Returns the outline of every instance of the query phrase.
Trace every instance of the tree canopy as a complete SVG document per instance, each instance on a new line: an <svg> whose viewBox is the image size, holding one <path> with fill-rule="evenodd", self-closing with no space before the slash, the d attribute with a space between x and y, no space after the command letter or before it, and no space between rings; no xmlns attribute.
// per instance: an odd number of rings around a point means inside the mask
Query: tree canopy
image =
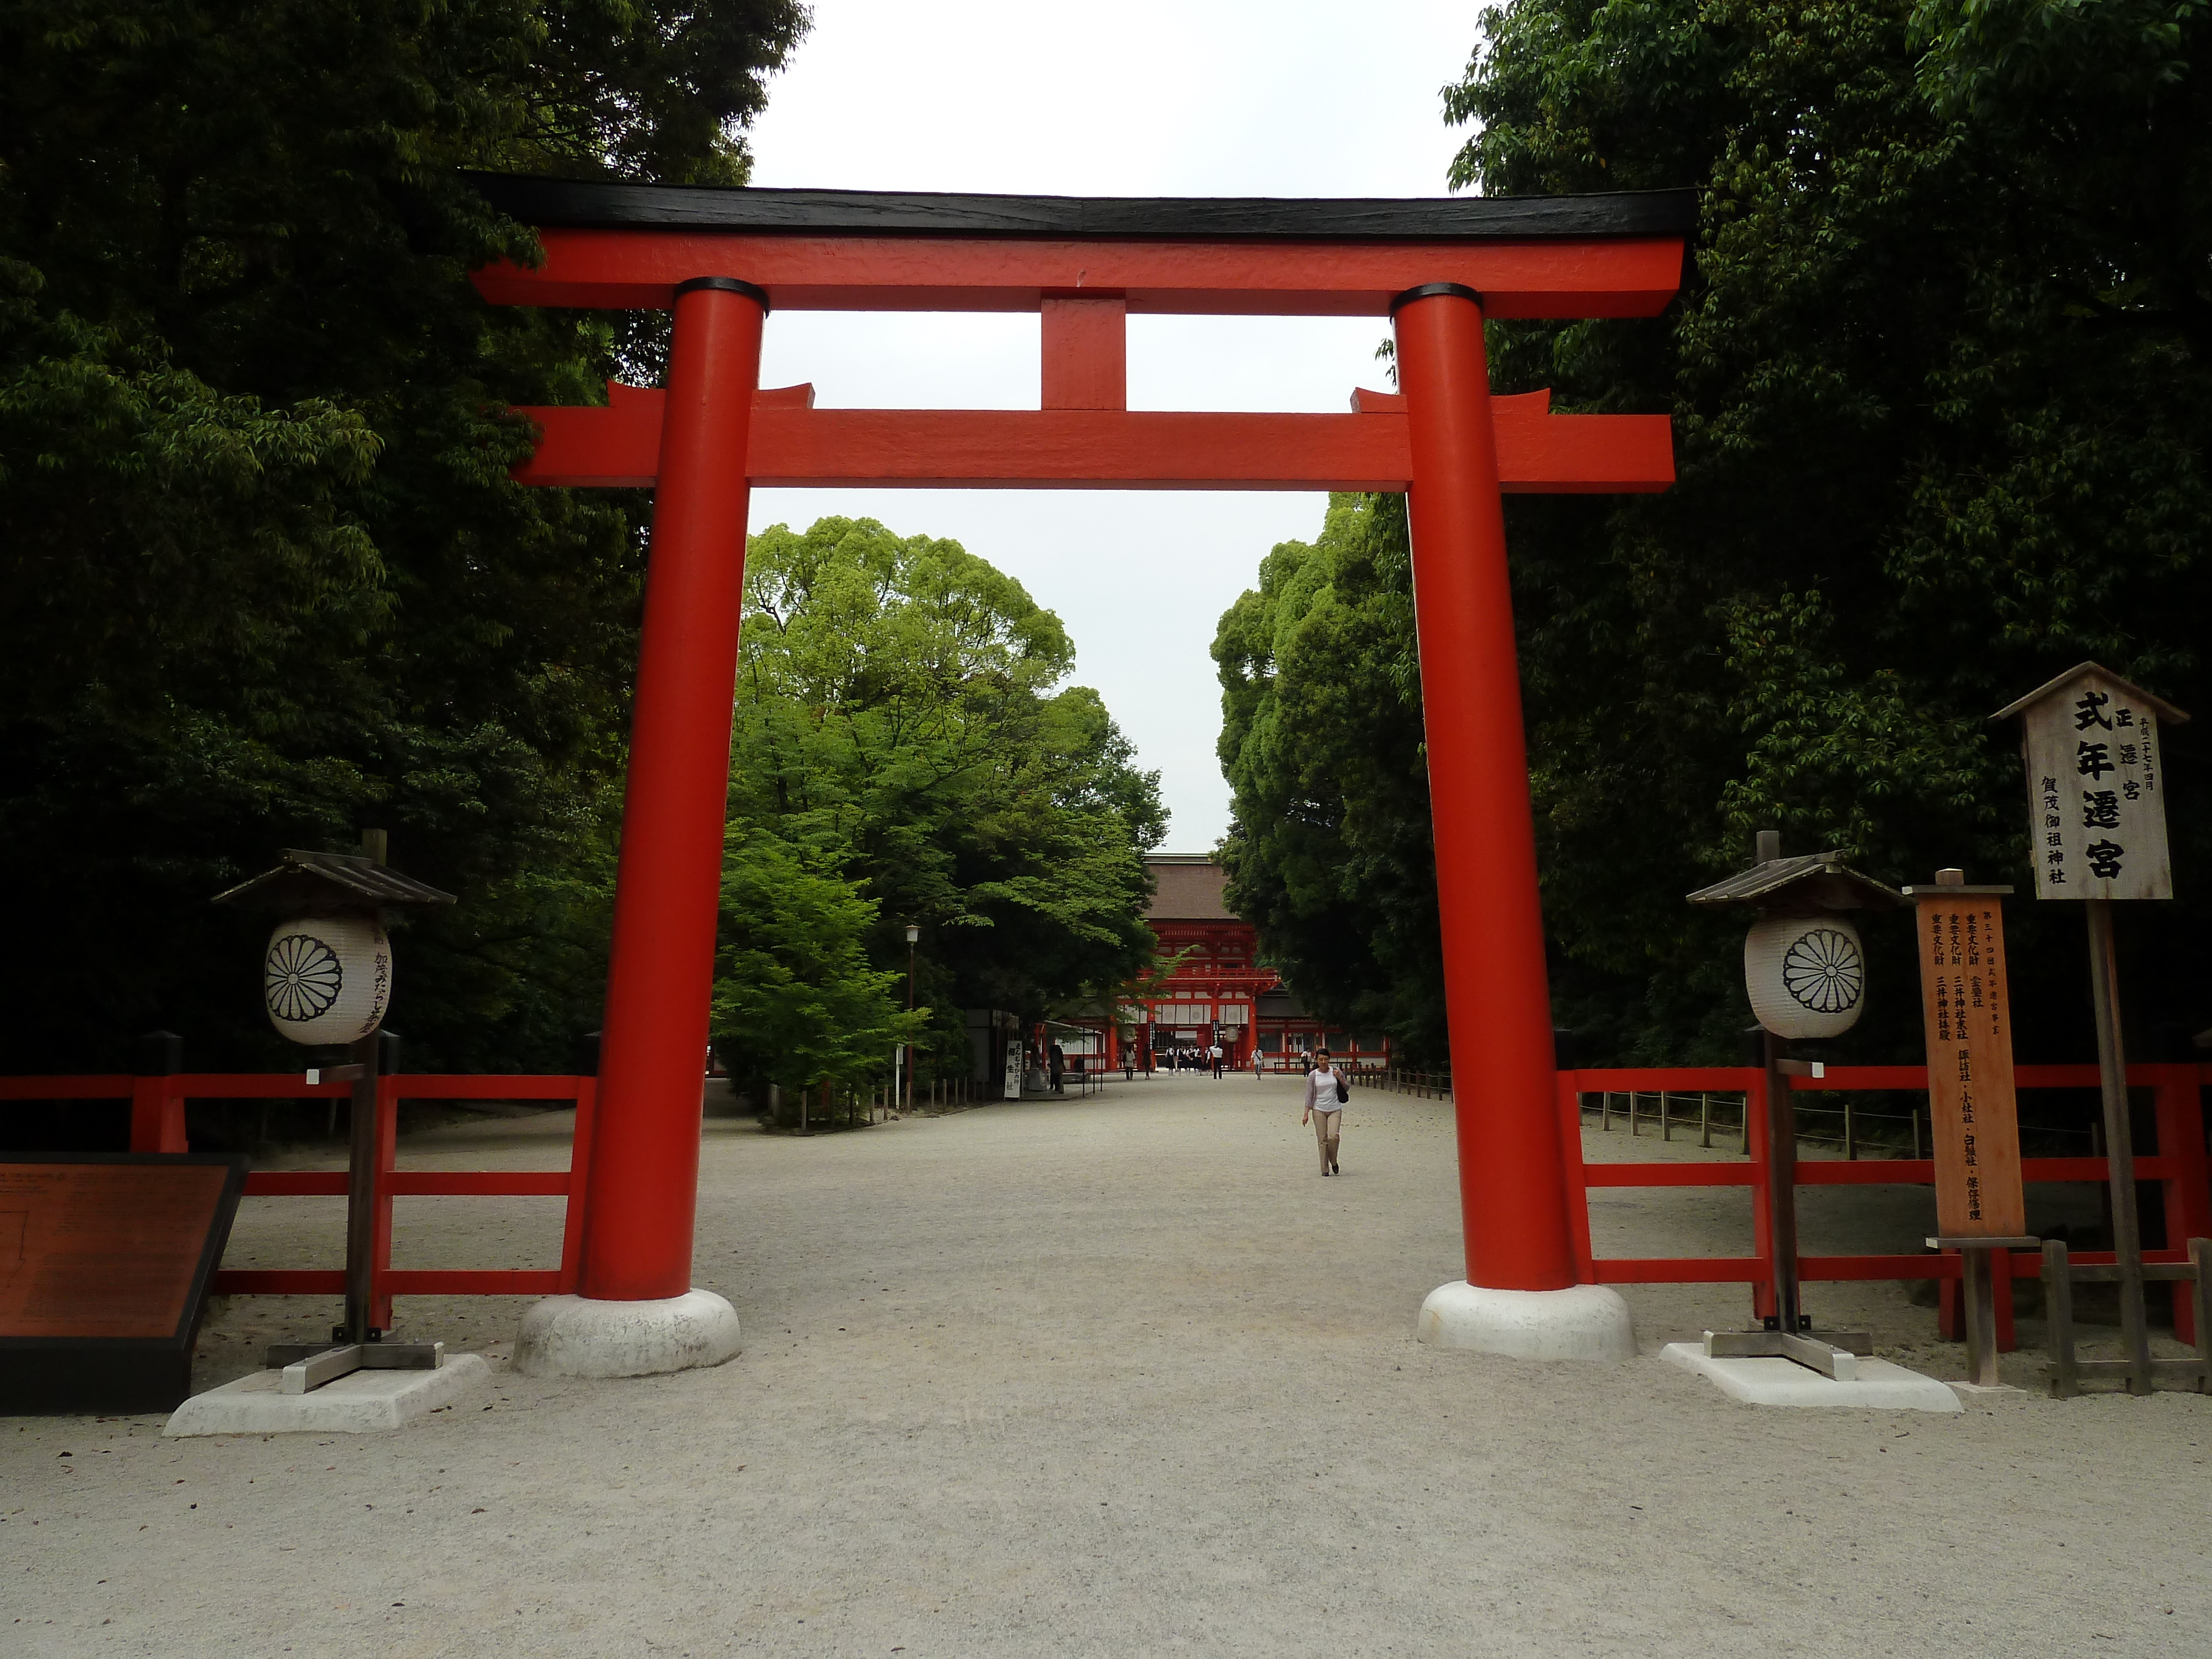
<svg viewBox="0 0 2212 1659"><path fill-rule="evenodd" d="M1059 1002L1105 993L1150 963L1154 940L1141 918L1150 882L1140 857L1164 833L1156 774L1141 771L1095 691L1064 684L1074 660L1065 628L1017 582L950 540L896 534L875 521L826 518L801 533L779 525L750 540L733 744L718 1040L733 1071L783 1083L874 1075L884 1064L902 1004L907 926L920 928L916 990L936 1063L965 1067L964 1009L995 1007L1036 1018Z"/></svg>
<svg viewBox="0 0 2212 1659"><path fill-rule="evenodd" d="M1403 497L1335 495L1315 544L1283 543L1261 562L1259 584L1222 617L1213 649L1224 689L1224 729L1218 750L1233 794L1236 823L1222 850L1236 911L1259 928L1267 957L1315 1009L1355 1030L1388 1029L1402 1051L1435 1054L1444 1044L1438 942Z"/></svg>
<svg viewBox="0 0 2212 1659"><path fill-rule="evenodd" d="M11 0L0 13L0 830L20 871L14 951L3 973L12 1067L112 1064L130 1035L160 1022L187 1033L198 1064L246 1064L282 1050L257 1018L253 926L205 902L286 844L346 848L363 824L389 829L398 865L461 896L460 905L412 927L401 949L392 1023L435 1066L562 1065L597 1006L614 781L634 659L641 540L634 499L519 488L506 475L532 439L508 404L592 402L634 325L624 319L484 306L465 273L492 257L535 258L532 234L494 215L460 176L465 166L735 182L748 166L741 128L805 21L793 0L605 5L592 0L459 0L445 6L197 0Z"/></svg>
<svg viewBox="0 0 2212 1659"><path fill-rule="evenodd" d="M1747 860L1753 828L1781 827L1793 851L1839 846L1872 873L1905 881L1960 863L1981 879L2027 881L2025 799L2012 735L1984 716L2055 672L2090 657L2198 712L2212 707L2201 639L2212 586L2208 559L2207 173L2212 119L2193 71L2209 27L2201 6L1940 0L1792 5L1523 0L1483 14L1481 47L1446 100L1452 119L1480 123L1453 167L1453 184L1499 194L1695 185L1702 210L1680 300L1656 321L1491 325L1493 384L1504 393L1551 386L1562 410L1671 411L1680 482L1665 495L1629 500L1514 497L1508 517L1558 1016L1618 1058L1729 1055L1744 1023L1733 921L1690 913L1680 895ZM2139 1053L2209 1022L2205 976L2181 944L2203 921L2211 787L2185 729L2169 753L2179 905L2134 907L2127 920ZM2014 958L2029 1058L2087 1052L2078 918L2070 907L2017 905ZM1239 786L1230 853L1242 892L1287 896L1268 945L1296 962L1324 914L1270 840L1281 769ZM1881 967L1862 1049L1909 1054L1917 1044L1910 957L1893 922L1875 930ZM1261 673L1238 641L1258 599L1224 618L1225 705L1313 702L1288 653ZM1385 606L1361 652L1403 680L1413 635ZM1401 1029L1422 1018L1380 965L1349 994L1391 997ZM1363 881L1328 901L1352 917L1393 888ZM1360 727L1339 722L1308 738L1322 754L1348 750Z"/></svg>

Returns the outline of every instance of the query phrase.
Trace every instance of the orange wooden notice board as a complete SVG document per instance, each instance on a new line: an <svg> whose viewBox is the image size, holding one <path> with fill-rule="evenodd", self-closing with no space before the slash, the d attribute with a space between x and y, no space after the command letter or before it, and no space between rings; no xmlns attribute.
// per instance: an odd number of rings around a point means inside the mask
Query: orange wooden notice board
<svg viewBox="0 0 2212 1659"><path fill-rule="evenodd" d="M2002 913L1998 893L1963 888L1942 891L1911 889L1916 902L1939 1232L1948 1237L2019 1237L2026 1229Z"/></svg>
<svg viewBox="0 0 2212 1659"><path fill-rule="evenodd" d="M230 1172L224 1164L164 1165L58 1162L0 1166L0 1334L18 1337L165 1338L174 1335L187 1313L210 1228L217 1216Z"/></svg>
<svg viewBox="0 0 2212 1659"><path fill-rule="evenodd" d="M209 1283L224 1247L246 1177L244 1158L204 1154L17 1154L0 1162L0 1413L167 1411L189 1393L191 1352Z"/></svg>

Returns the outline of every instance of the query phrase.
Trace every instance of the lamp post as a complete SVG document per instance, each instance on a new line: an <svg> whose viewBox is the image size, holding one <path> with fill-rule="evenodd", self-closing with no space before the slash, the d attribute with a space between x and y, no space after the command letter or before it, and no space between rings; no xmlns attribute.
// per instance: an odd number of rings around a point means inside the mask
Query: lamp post
<svg viewBox="0 0 2212 1659"><path fill-rule="evenodd" d="M905 929L906 940L908 945L908 1012L911 1017L915 1006L915 948L919 936L919 927L909 923ZM915 1060L911 1030L906 1043L905 1109L909 1115L913 1111L915 1079Z"/></svg>
<svg viewBox="0 0 2212 1659"><path fill-rule="evenodd" d="M390 909L451 904L454 896L400 874L387 865L386 832L367 830L360 855L283 849L278 866L216 896L214 902L274 908L280 918L270 935L264 963L264 994L267 1014L280 1034L305 1047L346 1043L352 1055L347 1065L308 1070L307 1081L352 1082L344 1319L329 1343L276 1344L268 1348L266 1364L284 1370L283 1392L299 1394L362 1369L435 1369L442 1361L442 1343L384 1344L375 1323L375 1232L390 1201L380 1189L383 1154L378 1076L392 1066L395 1039L380 1030L392 983L392 957L386 922Z"/></svg>
<svg viewBox="0 0 2212 1659"><path fill-rule="evenodd" d="M1821 1066L1787 1056L1790 1041L1840 1036L1863 1013L1866 973L1863 945L1846 910L1903 905L1906 901L1897 891L1846 866L1835 851L1784 858L1778 832L1763 830L1755 836L1755 863L1747 871L1686 896L1693 905L1747 905L1757 913L1744 944L1745 988L1759 1025L1760 1054L1766 1073L1767 1230L1772 1268L1768 1291L1773 1308L1760 1332L1708 1334L1708 1357L1780 1357L1843 1381L1856 1376L1856 1357L1871 1353L1870 1338L1865 1333L1814 1330L1801 1309L1796 1205L1797 1131L1788 1075L1821 1075Z"/></svg>

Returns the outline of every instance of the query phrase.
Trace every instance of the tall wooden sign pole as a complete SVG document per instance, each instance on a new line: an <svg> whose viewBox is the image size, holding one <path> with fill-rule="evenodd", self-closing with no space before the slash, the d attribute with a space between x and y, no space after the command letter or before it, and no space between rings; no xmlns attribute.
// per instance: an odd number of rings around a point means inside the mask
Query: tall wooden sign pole
<svg viewBox="0 0 2212 1659"><path fill-rule="evenodd" d="M2172 887L2164 809L2165 781L2158 722L2185 723L2188 714L2092 662L2081 664L1997 712L1992 720L2024 716L2023 753L2028 788L2030 839L2039 900L2081 900L2085 904L2113 1227L2129 1393L2147 1394L2153 1389L2132 1144L2112 915L2114 901L2172 899Z"/></svg>

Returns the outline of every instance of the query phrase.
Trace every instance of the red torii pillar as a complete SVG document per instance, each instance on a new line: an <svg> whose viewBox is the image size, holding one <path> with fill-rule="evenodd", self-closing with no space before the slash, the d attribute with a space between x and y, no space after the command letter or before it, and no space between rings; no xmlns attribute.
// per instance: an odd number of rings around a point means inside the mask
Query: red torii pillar
<svg viewBox="0 0 2212 1659"><path fill-rule="evenodd" d="M617 1376L719 1362L738 1351L735 1311L690 1284L701 1110L750 483L1407 489L1459 1138L1467 1279L1441 1286L1420 1312L1423 1340L1533 1357L1617 1357L1634 1352L1626 1304L1609 1288L1577 1285L1553 1073L1553 1040L1502 510L1504 491L1660 489L1673 479L1665 416L1551 416L1547 394L1492 399L1483 349L1483 316L1640 316L1661 309L1678 283L1687 197L1364 204L1129 204L695 189L479 178L496 203L544 229L544 264L478 272L488 296L514 303L674 308L667 392L611 387L606 408L532 410L544 434L523 482L656 487L594 1142L586 1182L581 1295L550 1298L526 1316L517 1364L542 1372ZM757 392L762 323L772 295L779 304L836 309L1042 309L1046 359L1042 411L814 411L810 388ZM1133 414L1124 407L1124 318L1139 311L1391 315L1403 396L1357 393L1349 416Z"/></svg>

